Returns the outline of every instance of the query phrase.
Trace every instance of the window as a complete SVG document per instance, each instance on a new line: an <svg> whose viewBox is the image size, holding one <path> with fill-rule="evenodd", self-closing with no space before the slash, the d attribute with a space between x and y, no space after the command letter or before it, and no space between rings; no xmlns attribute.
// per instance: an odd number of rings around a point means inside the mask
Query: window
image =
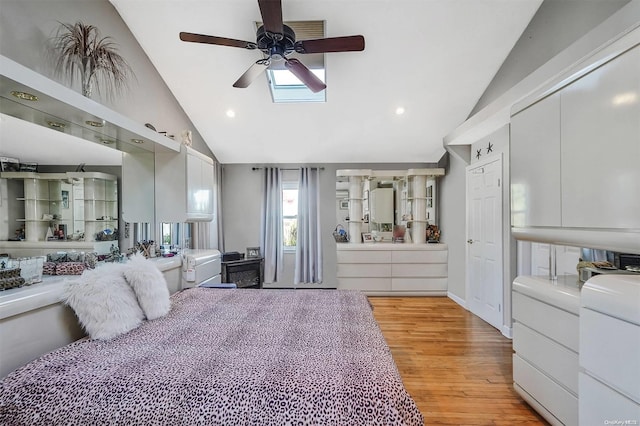
<svg viewBox="0 0 640 426"><path fill-rule="evenodd" d="M267 70L268 80L274 103L297 102L326 102L325 89L315 94L310 90L296 77L288 70L272 69ZM311 72L317 76L325 83L324 69L311 69Z"/></svg>
<svg viewBox="0 0 640 426"><path fill-rule="evenodd" d="M297 183L287 182L283 182L283 204L282 208L283 216L283 244L285 250L294 250L296 246L297 242L298 205L298 190Z"/></svg>

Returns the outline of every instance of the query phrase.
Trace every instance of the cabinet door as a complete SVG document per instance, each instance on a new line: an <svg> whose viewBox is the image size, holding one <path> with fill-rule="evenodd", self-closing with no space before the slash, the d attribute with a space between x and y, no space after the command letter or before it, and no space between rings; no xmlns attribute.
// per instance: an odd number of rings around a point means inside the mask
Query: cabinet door
<svg viewBox="0 0 640 426"><path fill-rule="evenodd" d="M202 206L200 200L202 197L202 163L201 159L194 155L188 154L186 157L186 176L187 198L187 214L198 213L202 212Z"/></svg>
<svg viewBox="0 0 640 426"><path fill-rule="evenodd" d="M127 222L133 223L137 222L148 223L153 223L155 219L155 196L154 181L155 177L154 172L154 153L139 153L133 154L127 153L123 153L122 172L122 217Z"/></svg>
<svg viewBox="0 0 640 426"><path fill-rule="evenodd" d="M187 214L196 218L203 216L209 216L213 214L213 168L212 164L197 156L189 153L187 156Z"/></svg>
<svg viewBox="0 0 640 426"><path fill-rule="evenodd" d="M513 116L511 120L511 198L512 226L517 227L546 226L561 226L560 163L560 95L556 93L542 100Z"/></svg>
<svg viewBox="0 0 640 426"><path fill-rule="evenodd" d="M562 225L566 227L617 228L621 229L640 228L640 137L640 47L636 47L576 81L562 90L561 104L562 126Z"/></svg>

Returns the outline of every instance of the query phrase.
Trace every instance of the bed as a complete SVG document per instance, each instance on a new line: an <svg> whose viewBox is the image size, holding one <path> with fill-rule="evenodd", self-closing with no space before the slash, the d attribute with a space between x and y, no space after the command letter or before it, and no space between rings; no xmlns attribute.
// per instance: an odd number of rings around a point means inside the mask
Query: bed
<svg viewBox="0 0 640 426"><path fill-rule="evenodd" d="M359 292L335 290L236 290L193 288L171 295L171 310L166 316L149 321L126 333L109 340L85 339L53 351L13 372L0 382L0 424L15 425L101 424L130 425L272 425L299 424L346 425L423 425L422 415L403 385L389 349L374 318L366 297Z"/></svg>

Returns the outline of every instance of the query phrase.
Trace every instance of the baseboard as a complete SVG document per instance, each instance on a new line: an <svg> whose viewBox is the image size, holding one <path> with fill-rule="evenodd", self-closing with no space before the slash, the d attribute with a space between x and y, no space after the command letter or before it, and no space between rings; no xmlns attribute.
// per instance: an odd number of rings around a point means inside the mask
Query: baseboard
<svg viewBox="0 0 640 426"><path fill-rule="evenodd" d="M466 306L466 302L465 300L450 292L447 292L447 296L455 302L461 306L465 309L468 310Z"/></svg>
<svg viewBox="0 0 640 426"><path fill-rule="evenodd" d="M501 331L504 336L510 339L513 339L513 331L512 327L505 325L503 325Z"/></svg>

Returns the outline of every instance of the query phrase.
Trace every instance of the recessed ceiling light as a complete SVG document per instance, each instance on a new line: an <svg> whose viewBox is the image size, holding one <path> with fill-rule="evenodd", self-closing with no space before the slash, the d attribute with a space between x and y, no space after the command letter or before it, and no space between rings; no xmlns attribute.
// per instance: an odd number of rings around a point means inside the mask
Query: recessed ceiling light
<svg viewBox="0 0 640 426"><path fill-rule="evenodd" d="M107 145L113 144L116 142L112 141L114 140L104 139L99 140L104 144Z"/></svg>
<svg viewBox="0 0 640 426"><path fill-rule="evenodd" d="M33 101L38 101L38 97L35 95L26 92L18 91L12 91L11 94L15 97L22 100Z"/></svg>
<svg viewBox="0 0 640 426"><path fill-rule="evenodd" d="M104 125L104 121L97 121L87 120L85 123L93 127L103 127Z"/></svg>
<svg viewBox="0 0 640 426"><path fill-rule="evenodd" d="M405 110L404 107L397 107L395 111L396 115L400 115L404 114Z"/></svg>
<svg viewBox="0 0 640 426"><path fill-rule="evenodd" d="M51 127L55 129L61 129L65 128L65 124L63 123L51 121L47 121L47 124Z"/></svg>
<svg viewBox="0 0 640 426"><path fill-rule="evenodd" d="M234 118L235 116L235 111L231 109L228 109L226 112L226 116L230 118Z"/></svg>
<svg viewBox="0 0 640 426"><path fill-rule="evenodd" d="M135 139L131 139L132 142L138 144L143 144L144 142L145 141L141 139L137 139L133 138Z"/></svg>

